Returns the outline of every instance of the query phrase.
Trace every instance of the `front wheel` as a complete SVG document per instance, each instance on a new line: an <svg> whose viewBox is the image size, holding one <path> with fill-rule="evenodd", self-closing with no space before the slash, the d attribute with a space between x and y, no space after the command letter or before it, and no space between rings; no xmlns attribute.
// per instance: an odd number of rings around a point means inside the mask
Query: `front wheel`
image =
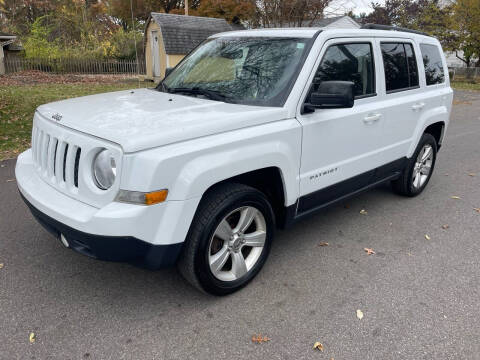
<svg viewBox="0 0 480 360"><path fill-rule="evenodd" d="M222 184L207 193L199 206L189 231L179 263L179 270L190 283L201 290L216 295L224 295L234 292L246 285L258 273L265 262L268 255L273 237L274 227L274 217L272 209L264 194L253 188L239 184Z"/></svg>
<svg viewBox="0 0 480 360"><path fill-rule="evenodd" d="M437 153L437 144L435 138L426 132L422 137L412 157L408 161L407 165L400 178L392 182L394 191L402 195L411 197L419 195L424 190L428 183L433 172Z"/></svg>

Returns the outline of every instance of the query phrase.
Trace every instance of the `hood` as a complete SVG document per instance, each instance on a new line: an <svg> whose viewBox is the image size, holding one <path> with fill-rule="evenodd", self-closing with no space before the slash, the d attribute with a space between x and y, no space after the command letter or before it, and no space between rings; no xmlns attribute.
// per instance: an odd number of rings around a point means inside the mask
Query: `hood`
<svg viewBox="0 0 480 360"><path fill-rule="evenodd" d="M251 106L226 103L176 94L169 94L150 89L135 89L131 90L100 94L65 100L42 105L36 110L42 115L52 121L57 121L64 126L119 144L123 149L127 153L220 133L270 122L285 119L288 111L284 108Z"/></svg>

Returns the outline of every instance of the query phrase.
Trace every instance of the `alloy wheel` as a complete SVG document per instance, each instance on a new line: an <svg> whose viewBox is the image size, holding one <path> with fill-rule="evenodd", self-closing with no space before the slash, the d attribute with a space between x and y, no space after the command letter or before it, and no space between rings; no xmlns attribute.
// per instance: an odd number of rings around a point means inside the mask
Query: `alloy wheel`
<svg viewBox="0 0 480 360"><path fill-rule="evenodd" d="M208 253L208 259L211 272L218 280L225 281L235 281L246 275L255 265L258 261L265 245L267 234L266 222L262 213L254 207L250 206L245 206L236 209L223 218L217 227L210 241Z"/></svg>
<svg viewBox="0 0 480 360"><path fill-rule="evenodd" d="M428 178L430 174L432 167L434 152L432 146L428 144L425 144L422 149L419 153L416 161L414 167L412 175L412 184L415 189L420 189L424 185Z"/></svg>

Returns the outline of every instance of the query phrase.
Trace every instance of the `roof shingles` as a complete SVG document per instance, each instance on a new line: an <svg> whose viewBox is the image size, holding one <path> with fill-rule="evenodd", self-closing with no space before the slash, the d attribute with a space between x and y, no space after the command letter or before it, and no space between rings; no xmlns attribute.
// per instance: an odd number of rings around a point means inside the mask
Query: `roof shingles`
<svg viewBox="0 0 480 360"><path fill-rule="evenodd" d="M178 15L159 13L151 13L151 17L159 26L161 30L165 47L166 54L187 54L205 39L214 34L227 31L231 31L232 27L223 19Z"/></svg>

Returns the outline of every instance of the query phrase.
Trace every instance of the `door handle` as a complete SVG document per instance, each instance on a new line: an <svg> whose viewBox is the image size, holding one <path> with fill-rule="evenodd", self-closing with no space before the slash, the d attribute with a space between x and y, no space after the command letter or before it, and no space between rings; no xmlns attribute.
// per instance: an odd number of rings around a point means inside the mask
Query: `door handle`
<svg viewBox="0 0 480 360"><path fill-rule="evenodd" d="M378 114L371 114L366 116L363 120L365 124L372 124L380 119L382 115L377 113Z"/></svg>
<svg viewBox="0 0 480 360"><path fill-rule="evenodd" d="M423 108L425 105L425 103L421 102L422 103L417 103L412 106L412 110L415 111L417 111L423 109Z"/></svg>

